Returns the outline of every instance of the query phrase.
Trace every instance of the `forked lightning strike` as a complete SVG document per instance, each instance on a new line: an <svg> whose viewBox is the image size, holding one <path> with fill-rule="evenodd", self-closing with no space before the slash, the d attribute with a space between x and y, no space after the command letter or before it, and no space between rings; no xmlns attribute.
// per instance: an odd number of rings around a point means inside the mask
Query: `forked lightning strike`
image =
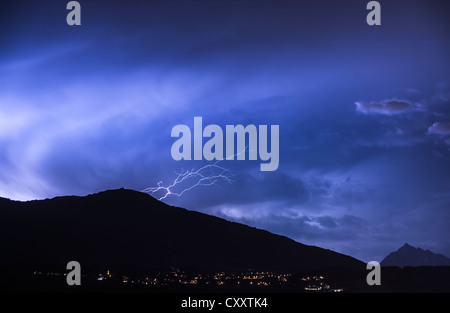
<svg viewBox="0 0 450 313"><path fill-rule="evenodd" d="M177 176L172 184L164 187L162 181L158 182L158 186L146 188L141 192L152 194L159 192L165 193L157 200L162 200L171 195L180 197L186 192L198 186L207 186L214 185L219 180L223 180L231 184L232 183L231 176L228 169L225 168L218 165L219 161L213 162L215 163L208 164L196 170L192 169L192 170L183 171L177 174ZM179 192L175 192L173 189L183 183L189 183L190 180L190 184Z"/></svg>

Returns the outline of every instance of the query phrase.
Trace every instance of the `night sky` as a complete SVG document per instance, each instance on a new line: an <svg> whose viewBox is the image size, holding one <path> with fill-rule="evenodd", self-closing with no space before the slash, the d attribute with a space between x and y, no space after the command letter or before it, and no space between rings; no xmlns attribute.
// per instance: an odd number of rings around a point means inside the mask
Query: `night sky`
<svg viewBox="0 0 450 313"><path fill-rule="evenodd" d="M163 200L167 203L211 214L287 236L303 243L315 245L350 255L365 261L378 260L406 243L450 256L450 7L447 1L381 1L381 26L367 26L367 1L214 0L178 1L117 1L81 0L81 26L67 26L67 1L10 1L1 3L0 29L0 196L18 200L41 199L64 195L83 195L122 187L140 190L162 183L170 184L180 171L205 166L206 161L173 161L170 151L175 138L170 137L172 126L185 124L193 128L194 116L202 116L204 125L280 125L280 163L276 172L259 171L260 161L222 161L233 183L219 179L215 185L197 187L178 197L171 195Z"/></svg>

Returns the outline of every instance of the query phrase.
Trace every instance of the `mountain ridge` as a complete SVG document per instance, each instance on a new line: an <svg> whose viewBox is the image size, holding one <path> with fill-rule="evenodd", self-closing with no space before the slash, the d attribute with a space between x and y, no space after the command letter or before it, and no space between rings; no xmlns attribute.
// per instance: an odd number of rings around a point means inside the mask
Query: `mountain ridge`
<svg viewBox="0 0 450 313"><path fill-rule="evenodd" d="M414 247L406 243L397 250L388 254L382 261L380 264L383 266L397 266L401 267L410 266L450 266L450 259L445 256L441 254L435 253L429 250L425 250L419 247Z"/></svg>
<svg viewBox="0 0 450 313"><path fill-rule="evenodd" d="M0 246L5 255L0 264L22 264L26 265L43 264L65 264L70 260L77 260L90 266L106 264L125 264L136 267L187 266L240 269L247 268L278 270L300 271L331 267L363 268L364 263L354 258L329 250L297 242L287 237L270 233L270 232L202 213L168 205L144 193L128 189L117 189L90 194L86 196L61 196L49 199L20 202L3 198L0 199L0 236L11 240L1 239Z"/></svg>

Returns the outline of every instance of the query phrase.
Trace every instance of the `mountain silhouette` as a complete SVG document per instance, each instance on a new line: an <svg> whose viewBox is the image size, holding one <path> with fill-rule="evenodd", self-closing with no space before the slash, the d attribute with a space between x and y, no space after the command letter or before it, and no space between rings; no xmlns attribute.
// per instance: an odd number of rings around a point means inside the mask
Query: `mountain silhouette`
<svg viewBox="0 0 450 313"><path fill-rule="evenodd" d="M318 247L305 245L283 236L276 235L269 232L201 213L168 205L155 199L148 194L126 189L106 191L82 197L74 196L58 197L51 199L22 202L0 198L0 247L2 254L0 265L7 268L10 264L27 266L52 265L64 268L68 261L75 260L85 267L103 267L111 265L120 264L133 268L154 268L171 266L205 268L236 269L257 269L283 271L303 271L334 267L363 268L365 263L351 257Z"/></svg>
<svg viewBox="0 0 450 313"><path fill-rule="evenodd" d="M381 263L382 266L397 266L401 267L410 266L450 266L450 259L441 254L434 253L429 250L424 250L420 248L416 248L406 243L400 248L396 252L392 252L383 259Z"/></svg>

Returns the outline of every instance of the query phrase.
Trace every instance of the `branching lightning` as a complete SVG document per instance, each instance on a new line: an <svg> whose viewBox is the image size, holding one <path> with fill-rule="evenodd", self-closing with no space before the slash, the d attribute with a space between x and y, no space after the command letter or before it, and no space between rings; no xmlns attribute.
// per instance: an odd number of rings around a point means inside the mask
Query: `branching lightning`
<svg viewBox="0 0 450 313"><path fill-rule="evenodd" d="M232 176L231 172L226 168L218 164L224 160L217 160L215 161L203 166L196 170L195 169L184 171L183 170L179 173L175 173L177 176L171 185L164 186L162 181L158 182L157 186L144 189L141 191L152 195L161 192L163 195L157 199L161 201L171 195L181 197L184 193L193 189L199 186L208 186L215 185L218 181L222 180L230 184L233 182L231 178ZM244 153L248 147L247 145L243 150L233 155L226 157L226 160L232 160L236 157ZM173 191L177 187L181 187L179 192ZM183 188L181 185L183 184L187 185Z"/></svg>
<svg viewBox="0 0 450 313"><path fill-rule="evenodd" d="M157 200L162 200L171 195L180 197L186 192L200 186L208 186L216 184L219 180L223 180L228 183L232 184L231 176L232 176L228 169L227 169L217 164L221 161L216 161L206 165L196 170L194 168L191 170L182 171L178 173L172 184L164 186L162 181L158 182L158 186L154 187L150 187L141 191L154 195L153 194L161 192L163 195ZM176 192L174 189L184 184L187 185L180 191Z"/></svg>

